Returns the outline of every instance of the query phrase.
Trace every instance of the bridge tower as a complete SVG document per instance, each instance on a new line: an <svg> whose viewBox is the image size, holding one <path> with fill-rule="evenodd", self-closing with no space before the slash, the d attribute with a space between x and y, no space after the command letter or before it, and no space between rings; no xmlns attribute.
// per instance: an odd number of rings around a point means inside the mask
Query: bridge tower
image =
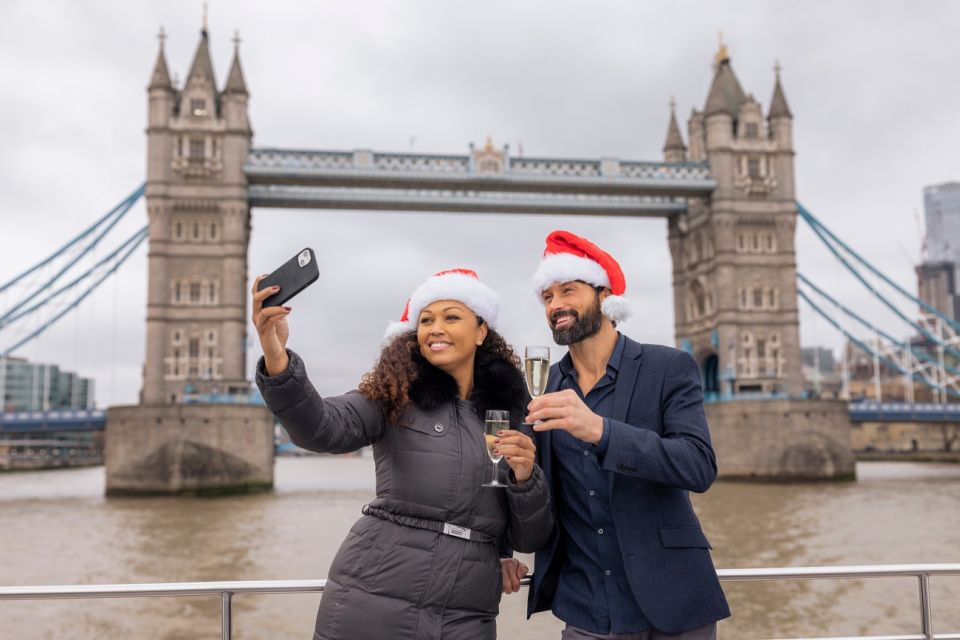
<svg viewBox="0 0 960 640"><path fill-rule="evenodd" d="M162 33L160 49L148 89L149 101L146 199L149 221L148 289L146 347L141 403L150 405L179 403L185 391L229 393L248 390L245 373L247 256L250 225L247 185L243 167L252 139L247 106L249 97L239 59L239 38L235 38L234 56L224 89L218 91L210 54L208 33L205 25L183 88L172 84L165 59Z"/></svg>
<svg viewBox="0 0 960 640"><path fill-rule="evenodd" d="M272 488L274 460L273 417L265 407L241 402L223 403L214 395L203 396L205 403L183 403L185 393L209 394L247 392L244 345L246 341L246 268L250 222L244 166L252 136L247 113L248 94L238 56L239 38L224 90L218 92L210 54L208 33L205 25L183 88L172 83L163 50L163 38L148 88L147 167L146 197L150 239L148 260L147 340L140 405L109 408L106 432L106 491L108 495L196 494L255 491Z"/></svg>
<svg viewBox="0 0 960 640"><path fill-rule="evenodd" d="M674 113L671 113L664 153L667 162L707 161L717 186L710 198L691 200L687 213L669 219L669 243L672 256L676 341L695 356L703 371L705 392L712 394L755 392L797 395L802 391L794 238L796 220L792 120L777 68L772 100L765 118L760 103L741 88L726 48L722 43L715 60L714 75L703 111L693 110L688 122L689 149L684 144Z"/></svg>

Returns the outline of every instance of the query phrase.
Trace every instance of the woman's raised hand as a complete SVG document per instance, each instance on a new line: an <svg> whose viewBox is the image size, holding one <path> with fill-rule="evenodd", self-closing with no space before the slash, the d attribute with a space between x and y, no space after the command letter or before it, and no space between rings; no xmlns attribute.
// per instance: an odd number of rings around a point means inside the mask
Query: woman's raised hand
<svg viewBox="0 0 960 640"><path fill-rule="evenodd" d="M503 430L498 432L498 438L495 442L495 445L503 455L514 474L517 484L522 484L531 476L534 463L536 447L532 439L518 430Z"/></svg>
<svg viewBox="0 0 960 640"><path fill-rule="evenodd" d="M257 331L262 349L264 354L265 366L268 375L274 376L286 370L289 362L285 346L289 336L289 327L286 319L292 309L288 307L278 307L274 306L263 308L262 304L264 299L278 292L279 286L268 287L258 292L258 285L265 275L261 275L255 279L252 289L252 321Z"/></svg>

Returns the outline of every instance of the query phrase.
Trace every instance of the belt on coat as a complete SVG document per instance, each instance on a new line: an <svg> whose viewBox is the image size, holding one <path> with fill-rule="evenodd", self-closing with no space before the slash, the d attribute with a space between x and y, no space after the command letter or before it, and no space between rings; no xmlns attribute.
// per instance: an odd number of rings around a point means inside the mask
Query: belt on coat
<svg viewBox="0 0 960 640"><path fill-rule="evenodd" d="M365 505L362 510L362 514L403 526L431 531L475 542L486 543L491 543L497 540L494 536L452 523L391 513L385 510Z"/></svg>

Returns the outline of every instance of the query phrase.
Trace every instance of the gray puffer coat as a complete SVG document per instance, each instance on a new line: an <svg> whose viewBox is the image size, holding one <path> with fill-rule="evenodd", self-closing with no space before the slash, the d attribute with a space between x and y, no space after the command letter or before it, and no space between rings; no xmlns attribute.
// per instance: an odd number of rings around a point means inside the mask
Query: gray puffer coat
<svg viewBox="0 0 960 640"><path fill-rule="evenodd" d="M495 361L477 367L471 400L459 400L455 380L422 360L420 376L409 392L411 401L398 424L389 424L381 406L355 391L338 397L322 399L308 380L303 360L291 350L288 370L274 377L266 376L262 358L257 368L257 383L268 405L298 446L318 452L344 453L372 444L376 469L376 499L366 506L332 562L317 618L314 640L414 639L419 640L483 640L495 638L502 584L498 540L521 552L532 552L545 545L554 530L548 491L539 466L522 486L514 483L505 462L498 469L500 480L509 484L506 490L480 486L491 479L493 466L486 453L482 415L486 409L510 409L512 426L523 420L526 394L521 373L507 362Z"/></svg>

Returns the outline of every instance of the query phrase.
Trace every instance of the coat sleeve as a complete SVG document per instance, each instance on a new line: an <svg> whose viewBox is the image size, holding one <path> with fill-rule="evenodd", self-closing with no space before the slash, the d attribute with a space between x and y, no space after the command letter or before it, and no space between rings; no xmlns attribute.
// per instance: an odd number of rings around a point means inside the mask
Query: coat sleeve
<svg viewBox="0 0 960 640"><path fill-rule="evenodd" d="M696 363L688 353L678 351L669 363L660 400L663 433L610 419L606 422L610 437L602 465L607 470L678 488L700 493L704 492L711 486L717 475L717 467L704 411L700 373Z"/></svg>
<svg viewBox="0 0 960 640"><path fill-rule="evenodd" d="M336 397L324 399L317 392L307 376L303 360L294 352L288 349L289 363L288 368L275 376L269 376L266 372L263 356L259 360L256 370L256 381L267 406L280 422L296 445L307 450L326 453L345 453L357 450L380 439L385 427L385 415L380 406L355 391Z"/></svg>
<svg viewBox="0 0 960 640"><path fill-rule="evenodd" d="M524 553L532 553L545 546L555 531L549 491L545 475L539 465L534 465L531 477L520 485L514 483L512 479L506 490L510 513L510 521L507 529L505 542L508 548L501 547L501 556L512 555L512 549Z"/></svg>

